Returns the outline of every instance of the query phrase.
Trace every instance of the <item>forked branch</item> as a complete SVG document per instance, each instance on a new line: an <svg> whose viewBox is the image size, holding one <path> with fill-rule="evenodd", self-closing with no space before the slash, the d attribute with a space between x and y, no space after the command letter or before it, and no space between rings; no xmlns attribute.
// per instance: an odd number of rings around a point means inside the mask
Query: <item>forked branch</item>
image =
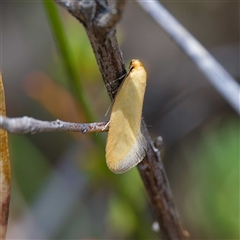
<svg viewBox="0 0 240 240"><path fill-rule="evenodd" d="M110 8L105 0L85 1L78 0L74 1L62 1L54 0L67 10L83 24L90 41L101 73L110 98L113 100L121 81L115 81L115 79L119 79L126 74L123 57L116 38L115 29L116 22L121 18L121 14L123 7L125 1L118 0L113 8ZM142 124L142 132L148 142L148 151L146 156L143 161L137 165L139 171L155 212L155 216L160 227L160 231L161 239L170 239L175 240L188 238L187 232L182 229L174 202L172 194L160 155L159 150L154 147L148 131L143 119Z"/></svg>

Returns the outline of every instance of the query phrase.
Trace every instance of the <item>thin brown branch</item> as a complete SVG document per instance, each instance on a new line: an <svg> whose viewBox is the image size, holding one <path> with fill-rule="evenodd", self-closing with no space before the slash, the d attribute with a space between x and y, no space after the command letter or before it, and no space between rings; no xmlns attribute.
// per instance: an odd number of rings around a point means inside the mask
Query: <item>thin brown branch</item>
<svg viewBox="0 0 240 240"><path fill-rule="evenodd" d="M156 139L157 146L154 146L150 136L147 129L144 121L142 121L142 131L148 143L148 148L147 155L143 161L138 164L138 169L154 209L155 216L159 224L160 228L160 234L163 239L187 239L189 234L182 228L176 208L174 202L171 190L160 155L160 149L162 144L160 139Z"/></svg>
<svg viewBox="0 0 240 240"><path fill-rule="evenodd" d="M99 23L100 19L104 19L104 14L106 14L105 19L108 19L109 9L107 5L102 4L103 1L96 0L94 1L84 1L92 4L91 6L92 12L89 11L90 8L85 7L85 10L83 5L79 6L81 1L75 1L75 6L71 5L71 10L68 5L59 4L66 8L73 16L80 20L85 28L93 49L101 73L110 98L113 100L116 92L122 81L114 81L125 75L126 71L121 51L118 45L115 34L115 29L109 31L108 27L104 28L100 27L102 23ZM174 202L172 194L160 155L159 150L153 146L149 133L143 119L142 124L142 132L148 142L148 151L146 157L137 166L143 182L147 191L153 207L155 211L155 215L160 227L160 234L162 239L185 239L188 237L185 231L182 229ZM116 19L120 19L121 10L116 13L120 15ZM113 26L117 23L113 24L109 23L109 26ZM55 1L59 3L64 1ZM106 22L104 26L108 26Z"/></svg>
<svg viewBox="0 0 240 240"><path fill-rule="evenodd" d="M7 227L8 225L9 210L11 182L11 171L9 154L8 143L8 137L7 132L1 129L0 130L0 239L3 240L6 238ZM1 71L0 74L0 114L5 115L6 113L5 101L5 97L4 90L2 82Z"/></svg>
<svg viewBox="0 0 240 240"><path fill-rule="evenodd" d="M115 33L116 31L114 28L110 31L103 28L99 26L99 19L104 18L104 14L108 14L109 8L107 4L104 4L105 1L73 1L69 0L65 1L61 0L53 0L66 9L76 18L82 23L88 35L90 41L101 73L110 98L113 100L118 88L127 72L125 68L122 53L119 48ZM118 14L120 14L122 10L118 10ZM117 78L120 81L116 81Z"/></svg>
<svg viewBox="0 0 240 240"><path fill-rule="evenodd" d="M13 118L9 118L2 116L0 116L0 128L4 129L11 133L20 134L33 133L31 134L42 132L79 132L85 134L83 133L94 132L107 132L109 127L108 122L84 123L86 124L66 122L60 120L52 121L43 121L39 120L29 117Z"/></svg>

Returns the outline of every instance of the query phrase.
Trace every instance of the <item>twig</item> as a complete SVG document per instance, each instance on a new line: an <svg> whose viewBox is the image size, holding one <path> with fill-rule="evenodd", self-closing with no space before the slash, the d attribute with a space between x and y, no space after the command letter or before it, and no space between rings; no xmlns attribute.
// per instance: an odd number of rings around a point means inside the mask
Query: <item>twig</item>
<svg viewBox="0 0 240 240"><path fill-rule="evenodd" d="M115 33L115 29L99 27L103 24L97 22L101 19L108 19L103 16L105 14L109 14L109 9L105 2L107 1L94 0L96 1L83 1L89 4L83 7L82 1L74 1L74 3L69 3L72 1L60 1L54 0L70 12L75 17L80 20L85 28L93 49L95 56L109 95L113 100L116 92L122 81L116 81L114 80L120 78L126 74L123 58L116 39ZM160 227L160 234L162 239L168 239L172 240L185 239L188 237L185 231L182 229L173 199L172 194L164 168L163 164L160 157L160 153L153 145L144 121L142 123L142 132L148 142L148 152L143 161L138 164L137 166L154 209L156 217ZM114 24L104 22L105 26L109 26L114 27ZM120 14L121 10L116 12ZM117 3L115 6L120 7Z"/></svg>
<svg viewBox="0 0 240 240"><path fill-rule="evenodd" d="M108 14L109 8L107 4L104 4L105 1L95 0L97 1L89 1L53 0L59 4L66 9L76 18L82 23L85 29L90 41L101 73L110 98L113 100L118 88L127 72L124 65L124 61L120 49L119 49L115 33L115 28L106 30L100 26L104 24L99 22L100 19L105 19L103 15ZM115 11L119 14L122 11L118 9ZM119 7L119 4L116 4L115 7ZM117 78L120 81L116 81ZM122 0L117 0L119 2ZM112 24L108 24L109 26Z"/></svg>
<svg viewBox="0 0 240 240"><path fill-rule="evenodd" d="M161 143L162 145L161 139L156 139L155 141L160 146L154 146L154 145L150 137L145 123L142 120L142 131L148 143L148 150L146 158L138 165L138 169L154 209L155 216L157 220L160 227L160 231L161 239L168 239L172 240L181 239L189 239L189 233L182 228L176 208L174 202L171 190L165 170L163 164L161 160L160 153Z"/></svg>
<svg viewBox="0 0 240 240"><path fill-rule="evenodd" d="M11 191L11 170L9 154L8 143L8 137L7 132L0 129L0 238L1 240L5 240L7 231L9 214L9 207ZM4 115L6 114L5 97L4 88L3 88L1 72L0 73L0 114Z"/></svg>
<svg viewBox="0 0 240 240"><path fill-rule="evenodd" d="M109 122L84 123L86 124L66 122L60 120L52 121L43 121L39 120L29 117L13 118L9 118L2 116L0 116L0 128L4 129L11 133L20 134L33 133L31 134L42 132L78 132L82 133L95 132L104 132L108 131L109 126L107 123Z"/></svg>
<svg viewBox="0 0 240 240"><path fill-rule="evenodd" d="M230 105L240 116L240 86L230 75L209 53L179 22L157 1L146 1L136 0L142 8L149 13L152 18L160 25L173 40L182 50L197 66L215 88Z"/></svg>

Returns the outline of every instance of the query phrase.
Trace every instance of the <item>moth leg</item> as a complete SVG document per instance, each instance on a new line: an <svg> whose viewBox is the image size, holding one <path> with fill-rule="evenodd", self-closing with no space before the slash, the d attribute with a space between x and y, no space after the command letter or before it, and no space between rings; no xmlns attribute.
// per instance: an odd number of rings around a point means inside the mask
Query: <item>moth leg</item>
<svg viewBox="0 0 240 240"><path fill-rule="evenodd" d="M103 132L104 131L108 128L109 128L110 123L110 119L103 128Z"/></svg>

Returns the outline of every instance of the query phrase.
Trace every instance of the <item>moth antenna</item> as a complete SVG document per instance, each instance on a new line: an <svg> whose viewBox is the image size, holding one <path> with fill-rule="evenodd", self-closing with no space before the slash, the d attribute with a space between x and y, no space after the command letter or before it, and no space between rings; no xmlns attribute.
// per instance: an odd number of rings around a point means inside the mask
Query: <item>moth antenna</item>
<svg viewBox="0 0 240 240"><path fill-rule="evenodd" d="M120 80L121 79L125 78L125 77L127 74L128 73L124 74L118 78L110 82L105 85L106 87L111 86L112 83L116 83L115 82Z"/></svg>
<svg viewBox="0 0 240 240"><path fill-rule="evenodd" d="M106 117L108 114L112 106L112 103L108 108L104 116Z"/></svg>

